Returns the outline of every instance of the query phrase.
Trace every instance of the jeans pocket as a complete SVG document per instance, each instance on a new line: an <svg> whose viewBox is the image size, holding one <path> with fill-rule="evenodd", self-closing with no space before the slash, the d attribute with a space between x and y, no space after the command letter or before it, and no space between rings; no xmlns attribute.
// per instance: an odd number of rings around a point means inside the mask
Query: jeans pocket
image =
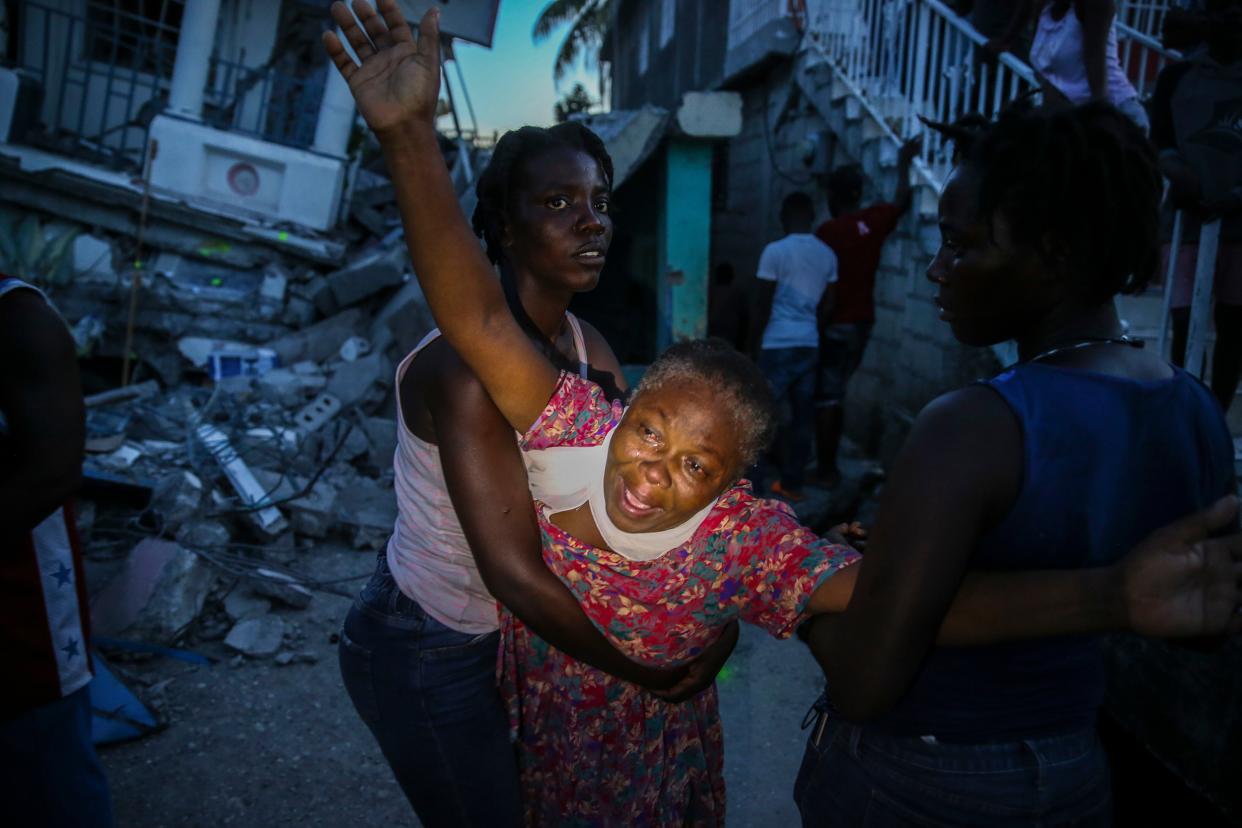
<svg viewBox="0 0 1242 828"><path fill-rule="evenodd" d="M338 653L341 675L347 691L361 719L369 725L378 723L380 716L378 699L375 687L372 651L357 644L342 630L340 634Z"/></svg>
<svg viewBox="0 0 1242 828"><path fill-rule="evenodd" d="M461 658L484 657L495 658L498 650L499 635L496 631L474 635L452 631L446 629L437 633L427 631L420 649L420 656L429 661L445 660Z"/></svg>

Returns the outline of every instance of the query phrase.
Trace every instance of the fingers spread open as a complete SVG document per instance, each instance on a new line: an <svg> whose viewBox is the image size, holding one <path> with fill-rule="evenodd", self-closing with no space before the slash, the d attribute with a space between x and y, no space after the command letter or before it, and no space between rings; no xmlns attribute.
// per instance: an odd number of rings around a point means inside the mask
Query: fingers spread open
<svg viewBox="0 0 1242 828"><path fill-rule="evenodd" d="M389 34L389 28L383 18L367 0L353 0L353 10L360 23L377 50L387 48L393 45L393 41Z"/></svg>
<svg viewBox="0 0 1242 828"><path fill-rule="evenodd" d="M374 54L375 50L369 38L359 25L354 15L344 2L337 1L331 5L331 15L345 36L360 61L364 61L370 56Z"/></svg>
<svg viewBox="0 0 1242 828"><path fill-rule="evenodd" d="M441 59L439 37L439 9L433 5L424 15L419 26L419 32L416 47L416 58L421 64L429 69L436 67L437 71L441 64Z"/></svg>
<svg viewBox="0 0 1242 828"><path fill-rule="evenodd" d="M337 36L335 32L325 31L322 36L322 40L328 55L344 79L348 82L352 74L359 68L349 54L344 45Z"/></svg>
<svg viewBox="0 0 1242 828"><path fill-rule="evenodd" d="M408 24L401 11L396 0L378 0L377 8L388 27L389 35L394 42L413 42L413 35Z"/></svg>

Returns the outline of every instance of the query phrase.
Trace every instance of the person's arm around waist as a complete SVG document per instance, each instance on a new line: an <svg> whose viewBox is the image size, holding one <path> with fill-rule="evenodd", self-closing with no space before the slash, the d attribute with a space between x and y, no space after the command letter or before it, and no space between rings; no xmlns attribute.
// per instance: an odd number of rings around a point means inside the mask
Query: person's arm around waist
<svg viewBox="0 0 1242 828"><path fill-rule="evenodd" d="M436 392L428 396L448 492L484 582L491 594L537 635L571 657L618 677L654 691L666 691L687 679L687 666L659 669L636 663L617 650L586 616L574 595L542 561L542 541L514 432L487 395L479 380L448 350ZM697 689L709 685L719 667Z"/></svg>
<svg viewBox="0 0 1242 828"><path fill-rule="evenodd" d="M814 618L808 642L828 679L834 703L846 718L867 719L887 711L904 693L933 645L970 646L1066 634L1126 630L1161 636L1197 636L1222 632L1242 622L1233 610L1239 598L1237 579L1242 572L1242 536L1199 544L1209 529L1225 527L1236 511L1236 502L1227 501L1151 535L1118 565L1085 570L1006 572L966 572L980 536L1010 510L1021 480L1021 438L1019 427L1003 403L988 389L970 388L941 397L921 413L889 479L863 561L826 581L812 598L810 612L837 613Z"/></svg>

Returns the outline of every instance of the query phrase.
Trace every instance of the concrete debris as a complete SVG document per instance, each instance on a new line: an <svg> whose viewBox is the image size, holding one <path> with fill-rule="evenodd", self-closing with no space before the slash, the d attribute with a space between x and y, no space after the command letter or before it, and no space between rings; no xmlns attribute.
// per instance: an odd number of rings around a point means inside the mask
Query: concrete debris
<svg viewBox="0 0 1242 828"><path fill-rule="evenodd" d="M231 540L231 532L221 521L206 519L186 521L177 531L176 538L178 543L190 549L222 549L227 547Z"/></svg>
<svg viewBox="0 0 1242 828"><path fill-rule="evenodd" d="M232 628L224 640L225 645L242 654L254 658L264 658L273 656L282 646L285 630L285 624L281 618L271 615L247 618L240 621Z"/></svg>
<svg viewBox="0 0 1242 828"><path fill-rule="evenodd" d="M327 282L338 307L349 307L385 289L399 285L405 280L408 267L408 256L403 241L386 246L379 246L359 257L349 265L327 276Z"/></svg>
<svg viewBox="0 0 1242 828"><path fill-rule="evenodd" d="M256 570L257 577L250 580L251 589L258 594L275 600L285 605L298 609L303 609L309 605L313 597L313 593L294 578L283 573L269 569L261 568Z"/></svg>
<svg viewBox="0 0 1242 828"><path fill-rule="evenodd" d="M324 393L319 395L295 415L294 420L296 426L302 434L309 434L318 430L324 425L332 420L340 411L342 407L342 401L331 394Z"/></svg>
<svg viewBox="0 0 1242 828"><path fill-rule="evenodd" d="M336 355L344 342L358 333L364 322L364 314L358 308L351 308L285 337L266 343L268 347L275 351L284 366L306 360L321 363Z"/></svg>
<svg viewBox="0 0 1242 828"><path fill-rule="evenodd" d="M196 555L176 543L156 538L147 538L138 543L130 553L124 569L96 595L91 607L93 625L99 634L166 645L175 643L200 614L215 577L215 572Z"/></svg>
<svg viewBox="0 0 1242 828"><path fill-rule="evenodd" d="M288 651L282 651L275 656L274 660L277 665L284 666L295 664L314 664L318 662L319 658L316 653L309 651L295 653Z"/></svg>
<svg viewBox="0 0 1242 828"><path fill-rule="evenodd" d="M375 395L382 397L393 380L392 366L387 358L381 353L375 352L351 362L339 363L327 385L327 392L337 398L344 407L371 402L377 402Z"/></svg>
<svg viewBox="0 0 1242 828"><path fill-rule="evenodd" d="M397 516L391 473L397 433L392 414L393 368L435 324L409 264L388 179L364 171L353 194L353 220L332 257L296 256L278 244L232 238L216 223L200 234L188 229L149 235L133 325L131 383L118 388L111 367L122 356L129 312L128 278L134 240L115 225L77 221L55 221L56 238L66 238L66 267L56 286L57 305L74 330L87 389L108 389L87 396L87 457L79 529L98 541L105 585L95 596L92 611L101 634L161 644L219 641L244 658L275 657L281 665L313 662L280 614L302 611L313 601L312 574L296 578L307 545L331 540L353 544L359 550L383 548ZM121 527L153 535L125 552L112 541ZM220 574L229 580L212 592Z"/></svg>
<svg viewBox="0 0 1242 828"><path fill-rule="evenodd" d="M198 511L204 495L203 483L197 475L187 470L179 470L166 475L157 480L153 493L150 508L162 517L165 527L176 527L193 517Z"/></svg>
<svg viewBox="0 0 1242 828"><path fill-rule="evenodd" d="M354 336L348 339L344 342L339 350L339 357L347 362L353 362L362 356L369 354L371 350L371 344L366 338Z"/></svg>
<svg viewBox="0 0 1242 828"><path fill-rule="evenodd" d="M229 592L223 602L225 612L232 621L236 622L267 615L271 608L271 602L266 598L256 594L239 585Z"/></svg>
<svg viewBox="0 0 1242 828"><path fill-rule="evenodd" d="M236 451L225 434L217 428L208 424L201 424L196 431L197 437L204 447L218 462L241 499L245 514L265 536L275 536L287 529L287 524L279 509L270 505L263 506L267 494L257 481L246 462Z"/></svg>

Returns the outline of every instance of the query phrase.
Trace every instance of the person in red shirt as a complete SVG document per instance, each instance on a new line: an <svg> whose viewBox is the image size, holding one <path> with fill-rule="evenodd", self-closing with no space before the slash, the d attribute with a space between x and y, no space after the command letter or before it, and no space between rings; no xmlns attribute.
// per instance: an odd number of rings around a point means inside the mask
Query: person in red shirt
<svg viewBox="0 0 1242 828"><path fill-rule="evenodd" d="M841 479L836 457L843 427L845 389L849 379L860 363L875 319L874 287L882 246L912 202L909 172L911 162L921 148L921 137L904 142L898 153L897 187L892 201L861 207L864 178L857 166L851 165L833 170L828 181L828 202L832 218L817 229L814 234L833 249L838 259L839 276L833 305L821 305L819 324L819 367L815 395L818 478L824 485L833 486Z"/></svg>

